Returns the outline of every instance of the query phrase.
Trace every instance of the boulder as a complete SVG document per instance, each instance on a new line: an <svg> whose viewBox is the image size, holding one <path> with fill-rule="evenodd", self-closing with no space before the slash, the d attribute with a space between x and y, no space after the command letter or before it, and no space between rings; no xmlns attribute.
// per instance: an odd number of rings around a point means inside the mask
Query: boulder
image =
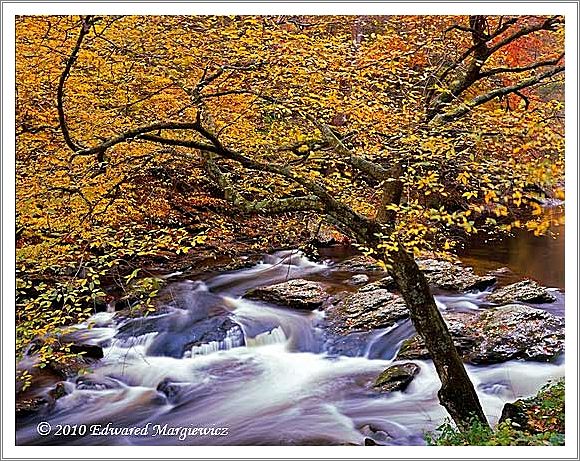
<svg viewBox="0 0 580 461"><path fill-rule="evenodd" d="M556 359L564 350L564 324L562 319L545 311L522 305L514 304L488 310L480 314L443 313L459 353L466 361L476 364L498 363L516 359L535 361L548 361ZM417 335L404 342L396 359L424 359L430 357L423 342Z"/></svg>
<svg viewBox="0 0 580 461"><path fill-rule="evenodd" d="M508 402L504 406L498 423L501 423L510 420L512 425L522 430L528 430L528 421L527 408L526 408L523 400L518 400L513 403Z"/></svg>
<svg viewBox="0 0 580 461"><path fill-rule="evenodd" d="M335 266L337 271L358 272L375 272L382 271L384 270L380 267L375 259L369 256L361 255L357 255L346 260L342 262Z"/></svg>
<svg viewBox="0 0 580 461"><path fill-rule="evenodd" d="M388 445L392 438L388 433L380 428L375 426L372 424L367 424L359 428L360 433L365 437L364 442L364 446Z"/></svg>
<svg viewBox="0 0 580 461"><path fill-rule="evenodd" d="M409 313L402 297L392 293L385 289L378 289L369 291L360 291L343 297L330 311L330 319L337 329L345 333L360 330L367 330L390 327L397 321L409 317Z"/></svg>
<svg viewBox="0 0 580 461"><path fill-rule="evenodd" d="M130 318L121 323L114 338L124 340L133 337L139 337L162 330L164 325L169 317L166 313L161 315L157 315L145 317L134 318Z"/></svg>
<svg viewBox="0 0 580 461"><path fill-rule="evenodd" d="M371 291L379 289L384 289L391 290L397 288L396 284L394 280L391 276L386 276L379 280L365 285L359 289L359 292Z"/></svg>
<svg viewBox="0 0 580 461"><path fill-rule="evenodd" d="M103 348L99 346L95 345L85 344L71 344L70 347L70 352L74 354L81 354L83 357L93 359L99 359L103 358Z"/></svg>
<svg viewBox="0 0 580 461"><path fill-rule="evenodd" d="M447 324L454 341L455 346L459 354L463 356L470 353L477 343L476 333L468 326L473 322L475 315L471 313L459 312L443 312L442 315ZM397 355L397 360L418 360L429 359L430 355L423 341L418 335L414 336L404 341Z"/></svg>
<svg viewBox="0 0 580 461"><path fill-rule="evenodd" d="M16 396L16 419L24 418L53 408L57 400L63 397L69 393L64 382L57 382L52 388L47 391L45 390L30 390L30 392L22 394Z"/></svg>
<svg viewBox="0 0 580 461"><path fill-rule="evenodd" d="M213 317L195 324L193 330L197 333L197 337L185 345L183 352L188 351L194 351L193 355L197 354L202 355L213 351L222 350L227 350L232 348L245 346L245 338L241 326L228 317Z"/></svg>
<svg viewBox="0 0 580 461"><path fill-rule="evenodd" d="M368 348L368 344L374 333L372 330L368 331L358 331L348 332L348 329L344 332L340 330L341 327L346 328L342 324L330 323L331 328L324 330L325 343L324 350L332 356L337 355L352 357L358 357L363 356Z"/></svg>
<svg viewBox="0 0 580 461"><path fill-rule="evenodd" d="M297 279L273 285L255 288L247 292L245 297L264 301L284 306L305 310L312 310L320 308L329 295L324 290L322 284L317 282L300 279Z"/></svg>
<svg viewBox="0 0 580 461"><path fill-rule="evenodd" d="M169 402L176 402L180 393L187 388L188 384L186 383L173 382L170 378L166 378L159 383L156 390L161 393L165 395Z"/></svg>
<svg viewBox="0 0 580 461"><path fill-rule="evenodd" d="M512 304L484 312L471 327L480 332L480 342L470 355L469 360L473 363L496 363L514 359L520 359L536 361L549 361L558 357L564 351L564 323L562 319L542 310L520 305Z"/></svg>
<svg viewBox="0 0 580 461"><path fill-rule="evenodd" d="M37 413L44 408L48 403L46 398L41 396L37 396L24 399L16 399L16 417L17 419L26 417Z"/></svg>
<svg viewBox="0 0 580 461"><path fill-rule="evenodd" d="M519 399L514 402L509 402L504 405L499 421L499 423L509 422L511 426L532 434L541 434L551 432L553 437L559 434L563 438L565 430L565 398L564 381L558 381L550 383L542 388L537 394L531 397L523 399Z"/></svg>
<svg viewBox="0 0 580 461"><path fill-rule="evenodd" d="M357 275L353 275L349 280L348 283L354 285L362 285L368 282L370 280L369 279L368 275L364 274L355 274Z"/></svg>
<svg viewBox="0 0 580 461"><path fill-rule="evenodd" d="M173 327L160 332L153 340L147 350L148 354L154 356L167 356L177 358L192 355L202 355L221 350L244 346L245 342L241 326L226 315L219 315L200 320L190 324L184 322L183 329Z"/></svg>
<svg viewBox="0 0 580 461"><path fill-rule="evenodd" d="M384 392L402 391L406 389L413 379L420 371L420 367L413 363L405 363L391 366L382 372L377 378L373 387L379 389Z"/></svg>
<svg viewBox="0 0 580 461"><path fill-rule="evenodd" d="M472 268L454 264L447 261L431 259L419 259L417 263L421 271L423 271L430 285L446 290L466 292L464 291L484 290L496 283L496 278L490 275L480 276L475 274Z"/></svg>
<svg viewBox="0 0 580 461"><path fill-rule="evenodd" d="M531 303L550 303L556 301L556 297L543 287L536 282L528 279L504 287L497 290L490 294L487 299L492 302L498 304L508 304L516 302Z"/></svg>

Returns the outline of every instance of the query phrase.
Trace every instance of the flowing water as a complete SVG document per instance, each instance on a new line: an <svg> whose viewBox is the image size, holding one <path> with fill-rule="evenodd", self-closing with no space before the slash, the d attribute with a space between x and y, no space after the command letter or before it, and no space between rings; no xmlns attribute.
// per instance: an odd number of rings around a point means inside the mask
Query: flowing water
<svg viewBox="0 0 580 461"><path fill-rule="evenodd" d="M414 333L409 320L364 336L348 335L343 341L356 340L359 346L347 356L330 353L323 311L304 312L248 300L240 297L250 288L300 277L327 281L331 286L347 288L348 274L335 271L331 262L316 263L295 252L281 252L267 257L254 267L215 276L202 282L183 280L169 284L167 307L162 314L135 320L118 319L114 313L102 312L78 327L76 335L84 341L104 347L104 358L88 373L66 383L67 395L58 399L46 413L19 419L16 441L20 444L158 444L162 445L363 444L370 439L382 444L424 444L423 435L444 421L447 415L437 401L438 379L431 361L415 361L422 369L405 391L382 394L371 388L376 376L391 364L402 341ZM467 367L490 421L496 421L505 402L535 393L546 381L564 375L564 358L552 364L515 361L496 365ZM476 310L482 307L484 293L452 294L437 294L438 307L448 310ZM53 433L59 425L86 425L89 430L68 429L69 436ZM43 438L36 433L39 421L49 421L54 431ZM113 431L131 427L142 428L142 433L129 435ZM558 314L564 313L562 294L557 303L549 308Z"/></svg>

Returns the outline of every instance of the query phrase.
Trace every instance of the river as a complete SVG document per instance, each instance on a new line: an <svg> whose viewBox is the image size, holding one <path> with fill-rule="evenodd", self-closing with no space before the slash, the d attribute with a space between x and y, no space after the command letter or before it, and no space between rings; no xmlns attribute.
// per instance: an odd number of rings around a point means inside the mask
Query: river
<svg viewBox="0 0 580 461"><path fill-rule="evenodd" d="M168 284L167 306L162 314L130 321L118 319L113 312L102 312L77 327L76 336L104 348L104 357L89 373L66 382L67 393L46 413L17 420L17 444L132 445L255 445L364 444L371 439L378 444L407 445L424 444L424 433L433 430L448 417L437 401L438 379L431 361L415 361L422 369L404 392L378 393L370 386L379 373L391 364L402 341L413 333L409 320L367 336L357 353L346 356L329 352L322 311L300 312L240 297L250 288L294 278L325 280L337 289L352 289L346 282L348 276L336 270L337 252L324 262L313 262L293 250L269 255L253 267L196 280L177 280ZM561 316L564 312L563 275L563 238L534 240L532 245L520 238L474 247L462 259L483 273L507 266L510 270L499 271L507 281L528 276L559 289L558 302L542 306ZM466 366L490 421L495 423L505 402L534 394L547 381L564 375L564 357L552 364L517 361L485 366ZM226 318L240 326L229 329L225 338L196 345L180 353L191 338L191 331L204 322L222 322ZM442 309L481 308L483 293L452 294L438 293L437 302ZM56 436L54 429L61 425L87 425L89 432ZM38 422L47 420L54 430L49 436L38 436ZM141 435L119 433L121 428L142 427ZM182 428L199 428L198 434L185 433ZM214 431L202 436L201 428Z"/></svg>

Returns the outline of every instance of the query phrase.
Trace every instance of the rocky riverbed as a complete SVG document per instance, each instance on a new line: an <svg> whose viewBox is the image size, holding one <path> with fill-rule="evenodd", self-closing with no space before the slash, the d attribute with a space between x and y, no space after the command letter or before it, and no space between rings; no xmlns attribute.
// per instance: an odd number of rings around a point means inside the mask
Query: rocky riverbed
<svg viewBox="0 0 580 461"><path fill-rule="evenodd" d="M367 257L357 256L340 261L312 262L294 250L273 255L248 268L213 275L202 282L184 279L166 284L158 314L132 319L123 311L98 313L86 323L74 327L68 338L84 357L68 367L34 368L34 347L18 366L32 373L32 386L18 394L19 444L51 443L51 439L39 439L33 431L36 420L69 421L79 419L78 411L91 421L119 418L134 422L153 417L175 423L198 417L217 425L219 421L240 427L262 415L257 431L267 444L340 443L421 443L420 432L427 429L416 416L407 420L410 409L394 395L406 394L406 400L425 405L434 420L422 422L428 426L446 415L436 401L437 379L421 339L414 334L407 308L391 278ZM469 266L431 259L418 261L434 291L439 306L492 420L499 418L504 402L533 393L546 379L563 374L564 325L561 293L527 279L503 285L494 273L479 274ZM516 376L528 366L536 375L529 383L506 382L496 376L503 368ZM257 439L240 429L236 436L218 443L256 443ZM107 443L154 443L147 439L131 440L112 437ZM121 417L114 402L122 402L135 413ZM315 428L307 434L299 428L300 423ZM262 402L249 404L247 392ZM265 431L268 424L276 426L278 432ZM212 441L198 439L189 443L204 444ZM327 430L333 424L339 424L336 431ZM343 426L340 417L352 422Z"/></svg>

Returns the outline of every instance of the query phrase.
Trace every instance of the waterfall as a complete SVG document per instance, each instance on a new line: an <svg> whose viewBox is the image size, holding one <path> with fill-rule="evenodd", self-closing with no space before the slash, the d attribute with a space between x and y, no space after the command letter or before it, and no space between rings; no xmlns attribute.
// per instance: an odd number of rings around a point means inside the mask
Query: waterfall
<svg viewBox="0 0 580 461"><path fill-rule="evenodd" d="M256 347L269 345L276 344L281 344L285 343L289 340L281 327L276 327L270 331L258 334L253 338L247 338L246 342L248 347Z"/></svg>
<svg viewBox="0 0 580 461"><path fill-rule="evenodd" d="M146 349L153 341L158 334L158 332L150 332L142 335L136 336L131 336L123 339L119 338L115 339L111 346L121 348L129 348L138 346L142 346Z"/></svg>
<svg viewBox="0 0 580 461"><path fill-rule="evenodd" d="M199 355L206 355L223 350L227 350L238 347L244 346L244 336L242 330L239 328L232 328L226 332L226 335L224 339L219 341L212 341L208 343L192 346L191 350L184 353L184 358L190 358Z"/></svg>

